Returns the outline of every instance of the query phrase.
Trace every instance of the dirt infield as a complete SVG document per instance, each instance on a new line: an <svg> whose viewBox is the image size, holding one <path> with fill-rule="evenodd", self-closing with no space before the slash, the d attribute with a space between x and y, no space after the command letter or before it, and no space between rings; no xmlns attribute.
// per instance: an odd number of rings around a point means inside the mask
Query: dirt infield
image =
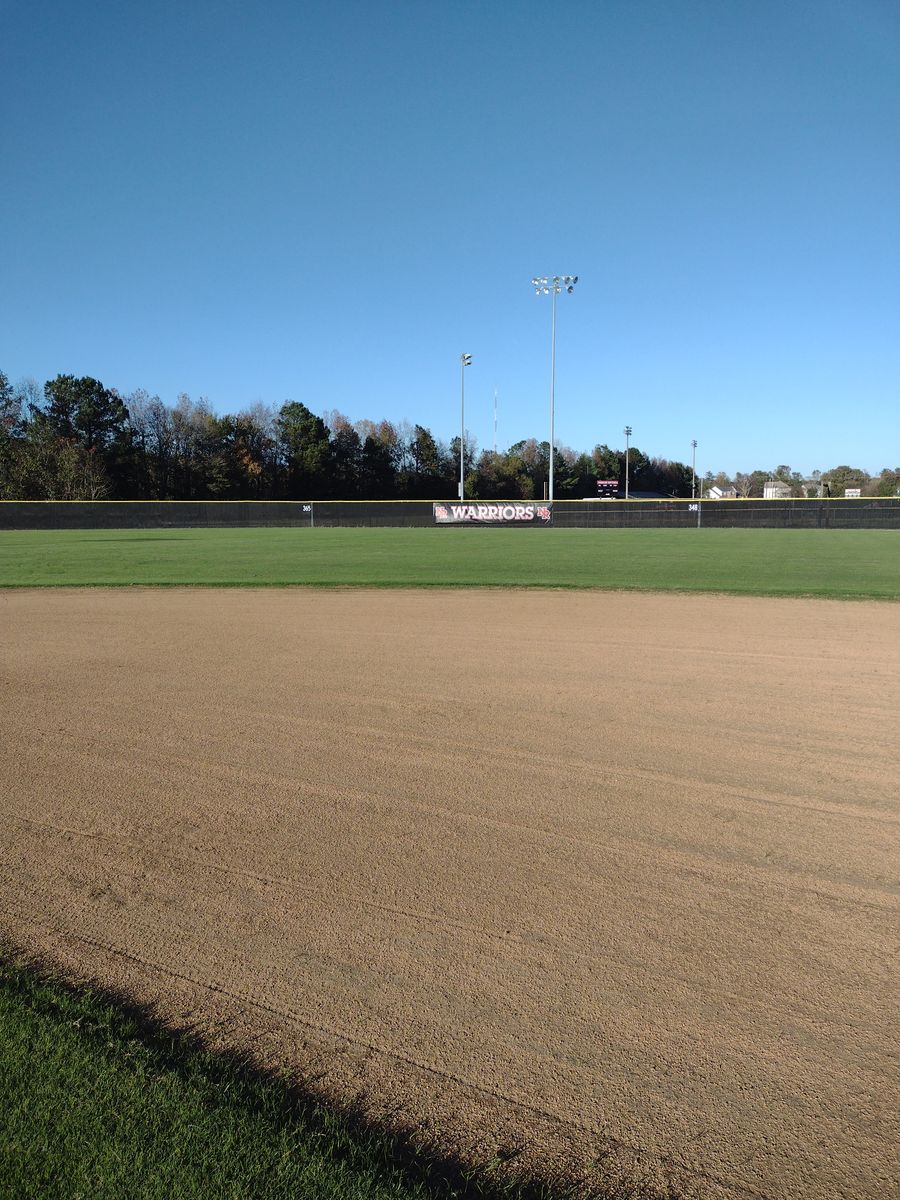
<svg viewBox="0 0 900 1200"><path fill-rule="evenodd" d="M301 1072L326 1094L351 1098L475 1158L508 1157L525 1166L602 1163L603 1172L711 1197L880 1198L895 1194L897 1105L895 977L900 756L900 605L601 592L11 591L0 595L0 934L82 976L96 977L153 1005L163 1017Z"/></svg>

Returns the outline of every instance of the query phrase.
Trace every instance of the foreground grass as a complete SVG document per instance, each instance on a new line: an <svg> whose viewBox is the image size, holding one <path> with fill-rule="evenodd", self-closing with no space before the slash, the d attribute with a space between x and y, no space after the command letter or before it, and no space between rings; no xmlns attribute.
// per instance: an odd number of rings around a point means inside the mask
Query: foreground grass
<svg viewBox="0 0 900 1200"><path fill-rule="evenodd" d="M76 991L8 959L0 959L0 1196L161 1200L316 1198L340 1200L424 1200L465 1196L520 1198L546 1194L540 1189L500 1183L486 1176L472 1177L433 1160L419 1160L399 1142L297 1097L283 1082L269 1080L149 1026L144 1017L86 991Z"/></svg>
<svg viewBox="0 0 900 1200"><path fill-rule="evenodd" d="M0 531L0 586L244 585L379 586L501 586L709 591L758 595L801 595L850 598L900 598L900 535L890 530L662 530L351 529L232 529Z"/></svg>

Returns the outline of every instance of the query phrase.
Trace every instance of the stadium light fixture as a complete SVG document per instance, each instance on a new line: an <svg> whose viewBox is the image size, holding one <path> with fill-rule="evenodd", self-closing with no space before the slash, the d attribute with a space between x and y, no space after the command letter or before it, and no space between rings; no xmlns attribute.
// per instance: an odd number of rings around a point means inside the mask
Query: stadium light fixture
<svg viewBox="0 0 900 1200"><path fill-rule="evenodd" d="M464 501L464 390L465 368L472 364L472 355L467 353L460 354L461 374L461 417L460 440L460 466L459 489L459 497L460 501Z"/></svg>
<svg viewBox="0 0 900 1200"><path fill-rule="evenodd" d="M552 503L554 496L554 453L555 437L554 428L555 406L554 396L555 374L556 308L556 297L562 290L570 295L574 292L574 288L578 281L578 276L567 275L533 277L531 281L537 295L552 295L551 346L550 407L550 454L548 499Z"/></svg>

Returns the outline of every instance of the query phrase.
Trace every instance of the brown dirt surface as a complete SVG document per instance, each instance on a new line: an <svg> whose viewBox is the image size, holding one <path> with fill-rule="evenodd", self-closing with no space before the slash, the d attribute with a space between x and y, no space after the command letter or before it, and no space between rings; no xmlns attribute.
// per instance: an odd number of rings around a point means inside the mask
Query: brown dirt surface
<svg viewBox="0 0 900 1200"><path fill-rule="evenodd" d="M588 592L214 590L7 590L1 595L0 935L71 974L123 990L167 1021L296 1072L322 1094L350 1101L474 1161L508 1157L528 1170L567 1168L586 1179L620 1178L654 1195L672 1182L688 1196L882 1199L897 1188L896 962L900 605Z"/></svg>

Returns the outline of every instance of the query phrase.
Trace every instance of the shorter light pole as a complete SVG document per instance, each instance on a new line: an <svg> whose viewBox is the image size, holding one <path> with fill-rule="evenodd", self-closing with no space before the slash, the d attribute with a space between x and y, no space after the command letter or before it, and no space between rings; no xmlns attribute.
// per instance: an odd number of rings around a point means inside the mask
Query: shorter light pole
<svg viewBox="0 0 900 1200"><path fill-rule="evenodd" d="M464 390L465 368L472 364L472 355L464 353L460 355L461 373L461 418L460 441L460 464L459 497L460 501L464 500Z"/></svg>
<svg viewBox="0 0 900 1200"><path fill-rule="evenodd" d="M696 498L695 494L696 468L696 456L697 440L693 439L691 443L692 449L692 499Z"/></svg>
<svg viewBox="0 0 900 1200"><path fill-rule="evenodd" d="M626 425L624 431L626 438L626 452L625 475L625 499L629 500L629 467L630 439L633 431L631 426Z"/></svg>

